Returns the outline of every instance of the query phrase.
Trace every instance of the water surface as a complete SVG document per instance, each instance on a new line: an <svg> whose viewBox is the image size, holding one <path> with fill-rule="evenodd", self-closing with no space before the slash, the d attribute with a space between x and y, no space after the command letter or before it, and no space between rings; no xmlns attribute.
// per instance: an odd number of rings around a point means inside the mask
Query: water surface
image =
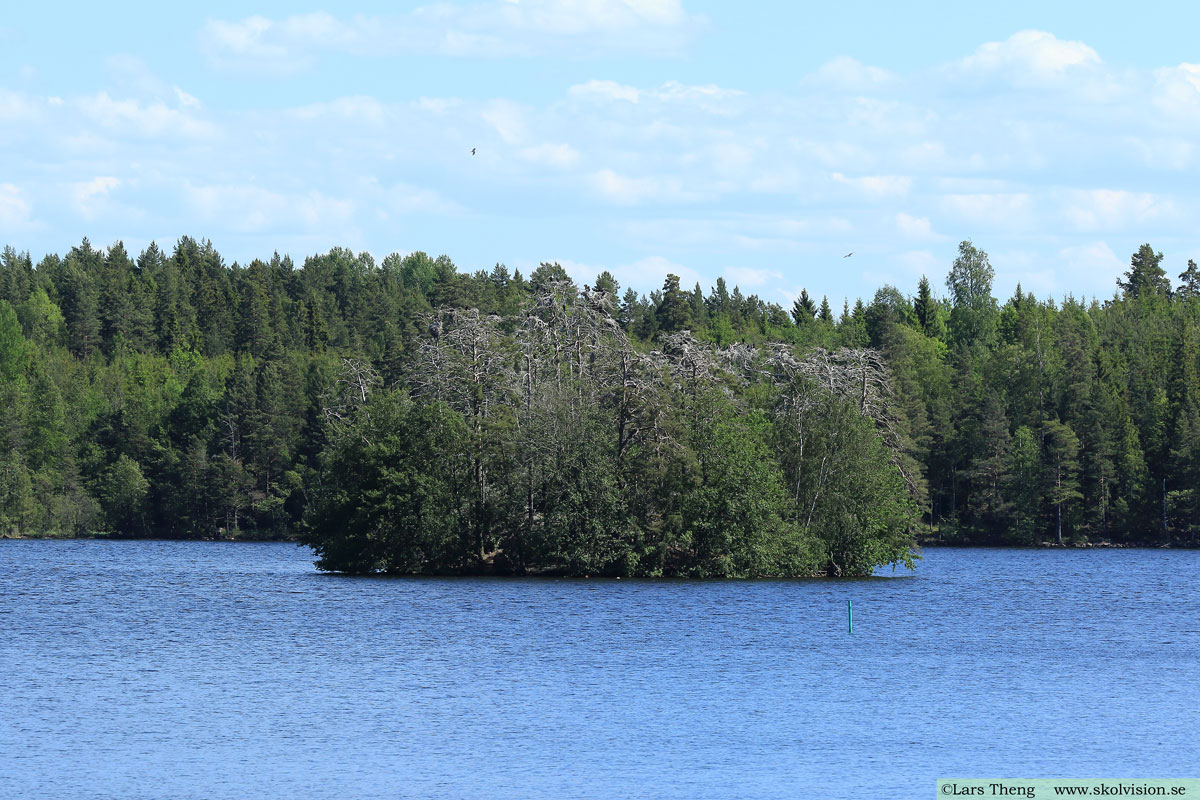
<svg viewBox="0 0 1200 800"><path fill-rule="evenodd" d="M928 549L916 573L866 580L733 582L344 578L316 573L309 551L285 543L4 541L0 553L0 795L16 798L618 798L797 798L930 797L937 777L1195 777L1200 775L1200 594L1200 551ZM847 634L846 600L854 601L854 632Z"/></svg>

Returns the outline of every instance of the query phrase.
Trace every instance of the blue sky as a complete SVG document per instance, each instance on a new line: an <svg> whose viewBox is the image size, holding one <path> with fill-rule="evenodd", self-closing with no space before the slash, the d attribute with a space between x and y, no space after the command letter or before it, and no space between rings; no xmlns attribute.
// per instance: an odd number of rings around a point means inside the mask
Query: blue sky
<svg viewBox="0 0 1200 800"><path fill-rule="evenodd" d="M153 239L168 247L182 234L210 238L228 259L244 261L280 250L296 258L341 245L377 255L416 250L448 254L462 270L488 269L498 261L527 272L542 260L558 260L583 283L605 268L639 291L659 287L668 271L707 289L719 274L768 300L788 304L802 287L839 305L889 283L910 294L923 273L940 288L960 240L969 238L992 255L998 297L1008 296L1018 281L1041 296L1109 296L1132 251L1147 240L1164 253L1172 276L1200 254L1200 8L1184 3L864 3L725 3L664 0L477 0L470 2L301 6L292 3L114 4L86 9L70 4L22 4L0 16L0 242L41 254L64 251L85 236L99 246L121 239L135 252Z"/></svg>

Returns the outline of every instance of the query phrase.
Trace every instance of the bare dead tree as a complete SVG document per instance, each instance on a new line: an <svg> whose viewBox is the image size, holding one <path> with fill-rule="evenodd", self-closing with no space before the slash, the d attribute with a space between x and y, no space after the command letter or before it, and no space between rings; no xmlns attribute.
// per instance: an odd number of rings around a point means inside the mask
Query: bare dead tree
<svg viewBox="0 0 1200 800"><path fill-rule="evenodd" d="M781 415L795 420L802 449L804 442L804 417L822 398L802 388L805 382L811 382L829 395L854 404L861 414L872 421L888 448L893 466L897 469L913 497L920 494L920 479L904 452L901 418L890 369L880 351L867 348L842 348L832 351L819 347L800 358L788 344L774 343L758 349L742 343L717 351L717 356L731 371L747 379L768 380L778 386L791 388L781 394Z"/></svg>
<svg viewBox="0 0 1200 800"><path fill-rule="evenodd" d="M446 308L429 315L427 329L430 334L422 339L416 351L412 384L417 395L444 402L464 416L470 426L472 435L471 469L473 486L473 513L471 517L477 555L481 561L486 559L493 525L485 510L492 506L488 501L493 490L485 430L495 412L511 410L517 389L508 338L503 332L501 317L481 314L478 309L460 309Z"/></svg>
<svg viewBox="0 0 1200 800"><path fill-rule="evenodd" d="M693 393L699 384L709 382L718 368L718 359L710 346L696 339L688 329L677 332L662 337L663 351L669 369L681 386L687 385Z"/></svg>
<svg viewBox="0 0 1200 800"><path fill-rule="evenodd" d="M371 392L380 381L380 376L370 365L353 359L343 358L339 375L334 381L329 391L324 395L322 405L325 419L337 436L343 434L349 427L356 414L363 413Z"/></svg>

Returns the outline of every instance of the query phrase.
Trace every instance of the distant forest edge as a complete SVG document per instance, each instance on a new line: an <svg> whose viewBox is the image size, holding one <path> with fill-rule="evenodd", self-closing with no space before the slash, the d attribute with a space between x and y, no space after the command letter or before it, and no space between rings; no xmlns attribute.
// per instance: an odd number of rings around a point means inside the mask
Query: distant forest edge
<svg viewBox="0 0 1200 800"><path fill-rule="evenodd" d="M0 535L299 538L314 547L323 568L350 572L433 573L490 572L721 577L869 573L877 564L912 564L915 540L983 544L1116 542L1194 545L1200 525L1200 272L1191 260L1174 287L1153 247L1140 246L1110 300L1038 299L1020 289L1001 306L992 296L993 272L985 252L963 241L938 299L924 277L912 297L890 285L838 312L804 291L789 310L725 285L685 290L674 275L648 297L620 287L608 272L579 288L558 264L543 264L527 277L503 267L463 275L446 256L390 255L383 262L339 248L296 265L286 256L228 266L210 242L183 237L169 254L152 245L133 259L120 243L99 251L87 242L38 262L8 246L0 260Z"/></svg>

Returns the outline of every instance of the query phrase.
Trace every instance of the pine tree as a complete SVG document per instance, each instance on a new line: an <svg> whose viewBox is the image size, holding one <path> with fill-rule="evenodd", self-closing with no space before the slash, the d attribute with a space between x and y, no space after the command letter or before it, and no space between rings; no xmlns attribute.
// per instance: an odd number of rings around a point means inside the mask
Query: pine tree
<svg viewBox="0 0 1200 800"><path fill-rule="evenodd" d="M24 336L17 315L7 300L0 300L0 383L15 384L24 372L29 351L28 343Z"/></svg>
<svg viewBox="0 0 1200 800"><path fill-rule="evenodd" d="M1164 255L1160 252L1156 253L1148 243L1140 246L1137 252L1132 255L1130 269L1125 273L1124 280L1118 279L1117 284L1127 297L1170 296L1170 282L1161 264Z"/></svg>
<svg viewBox="0 0 1200 800"><path fill-rule="evenodd" d="M988 394L985 400L982 418L978 421L977 444L968 471L971 480L970 513L976 525L992 537L1002 533L1004 525L1008 519L1010 509L1004 490L1009 479L1008 470L1010 440L1008 419L998 398L993 394Z"/></svg>
<svg viewBox="0 0 1200 800"><path fill-rule="evenodd" d="M690 318L690 305L688 296L680 289L679 276L668 274L664 283L661 301L657 304L656 317L659 329L665 332L675 332L688 327Z"/></svg>
<svg viewBox="0 0 1200 800"><path fill-rule="evenodd" d="M1045 443L1046 483L1046 498L1055 507L1055 525L1057 544L1063 545L1063 532L1064 510L1069 515L1071 502L1082 498L1079 488L1079 441L1073 429L1057 420L1047 420L1043 425L1043 439Z"/></svg>
<svg viewBox="0 0 1200 800"><path fill-rule="evenodd" d="M86 359L99 345L101 323L98 311L99 299L96 282L101 269L101 254L92 248L86 237L80 246L72 249L63 263L60 274L56 276L55 285L60 299L59 303L66 323L68 346L73 354Z"/></svg>
<svg viewBox="0 0 1200 800"><path fill-rule="evenodd" d="M1169 491L1167 499L1176 528L1193 540L1200 529L1200 432L1200 382L1198 364L1200 353L1197 343L1197 333L1188 319L1181 316L1178 324L1172 351L1172 365L1168 382L1168 398L1170 406L1170 418L1167 481Z"/></svg>
<svg viewBox="0 0 1200 800"><path fill-rule="evenodd" d="M834 321L832 312L828 300L827 296L823 296L818 317L825 324L832 325Z"/></svg>
<svg viewBox="0 0 1200 800"><path fill-rule="evenodd" d="M1186 270L1178 276L1180 283L1176 293L1178 297L1185 301L1196 299L1200 300L1200 270L1194 260L1189 259Z"/></svg>
<svg viewBox="0 0 1200 800"><path fill-rule="evenodd" d="M605 270L598 274L595 280L594 288L600 291L603 291L611 295L614 299L619 297L620 284L609 271Z"/></svg>
<svg viewBox="0 0 1200 800"><path fill-rule="evenodd" d="M791 315L796 325L803 325L812 321L816 310L815 305L813 301L808 294L806 289L802 289L800 296L794 302Z"/></svg>
<svg viewBox="0 0 1200 800"><path fill-rule="evenodd" d="M933 297L930 284L926 276L923 275L918 285L918 294L913 304L913 309L919 329L928 337L939 339L945 339L945 324L942 317L940 305Z"/></svg>
<svg viewBox="0 0 1200 800"><path fill-rule="evenodd" d="M1041 457L1036 436L1028 426L1019 426L1010 442L1005 484L1005 496L1011 504L1011 535L1014 542L1020 544L1034 544L1041 524L1039 512L1043 501L1041 470Z"/></svg>

